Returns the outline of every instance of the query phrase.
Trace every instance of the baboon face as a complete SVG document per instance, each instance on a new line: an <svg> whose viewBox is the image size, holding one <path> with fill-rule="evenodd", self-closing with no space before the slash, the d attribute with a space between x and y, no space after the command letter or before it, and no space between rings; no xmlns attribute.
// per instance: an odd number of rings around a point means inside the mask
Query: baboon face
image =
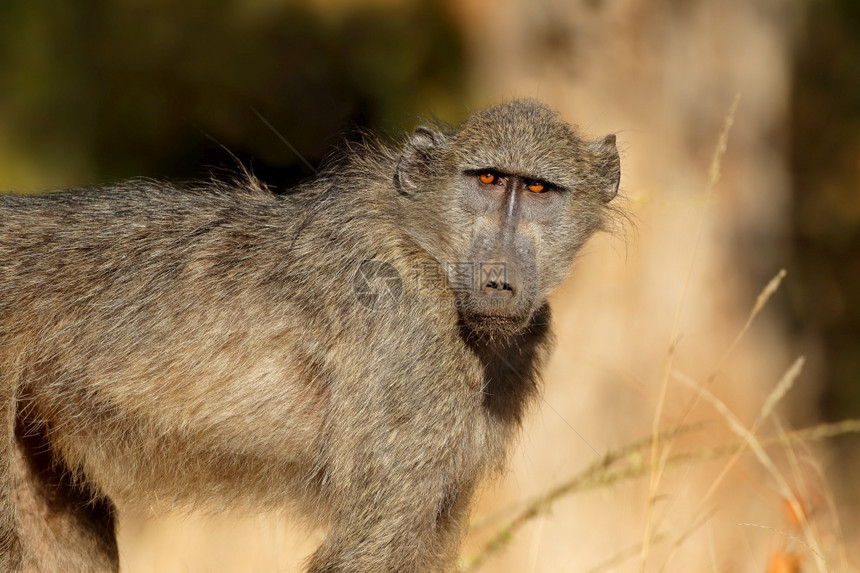
<svg viewBox="0 0 860 573"><path fill-rule="evenodd" d="M514 101L474 115L458 129L446 133L420 126L405 147L394 181L400 191L423 210L434 209L443 216L425 223L436 228L419 228L415 235L445 268L450 287L455 291L463 320L475 333L504 336L520 331L545 301L550 291L562 282L583 242L604 224L608 203L617 193L621 168L614 134L596 142L584 141L554 111L534 101Z"/></svg>

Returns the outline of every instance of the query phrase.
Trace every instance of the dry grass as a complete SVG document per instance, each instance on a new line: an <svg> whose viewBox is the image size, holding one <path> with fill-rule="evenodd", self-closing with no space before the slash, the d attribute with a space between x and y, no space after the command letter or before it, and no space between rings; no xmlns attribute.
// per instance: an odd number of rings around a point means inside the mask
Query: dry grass
<svg viewBox="0 0 860 573"><path fill-rule="evenodd" d="M724 404L678 372L678 378L702 390L708 401L712 401L727 422L743 439L707 448L672 454L660 460L660 472L671 472L688 465L716 459L727 459L723 470L714 481L695 512L696 520L684 528L684 533L673 540L673 548L678 547L709 515L704 510L709 499L740 456L752 452L780 483L790 507L804 533L806 547L817 557L817 561L824 565L823 552L809 523L801 502L793 492L782 472L767 453L767 449L791 447L848 434L860 434L860 419L852 419L790 431L782 431L764 438L756 438L753 431L744 427ZM555 503L567 496L593 489L613 487L624 481L642 478L651 474L655 466L643 460L654 438L650 436L629 445L607 453L597 462L581 473L560 483L545 494L502 512L512 514L477 554L464 559L462 568L465 573L481 570L494 555L505 550L523 527L531 521L551 511ZM709 424L700 423L660 431L658 438L662 443L673 443L680 437L707 428ZM640 546L636 545L608 558L606 562L588 571L607 571L638 554ZM472 531L487 528L498 519L498 515L472 524ZM670 537L664 533L653 533L649 542L654 543L667 541ZM667 570L671 562L671 557L661 566L661 570Z"/></svg>
<svg viewBox="0 0 860 573"><path fill-rule="evenodd" d="M739 93L735 98L726 116L716 149L711 162L708 183L688 267L687 275L675 315L664 368L660 384L659 396L652 426L652 436L650 456L652 467L649 486L649 499L641 552L641 560L643 572L649 554L653 523L653 505L662 474L664 464L671 452L672 445L668 444L661 448L659 434L670 376L673 368L676 350L679 339L680 326L690 286L692 275L697 258L705 226L707 211L714 188L720 177L722 159L728 145L728 137L734 122L740 98ZM684 417L687 418L692 411L692 406Z"/></svg>

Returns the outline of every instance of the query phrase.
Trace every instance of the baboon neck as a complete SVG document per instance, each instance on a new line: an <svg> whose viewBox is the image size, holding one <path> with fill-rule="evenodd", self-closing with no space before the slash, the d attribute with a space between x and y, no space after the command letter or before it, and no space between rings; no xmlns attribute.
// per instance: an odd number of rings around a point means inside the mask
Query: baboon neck
<svg viewBox="0 0 860 573"><path fill-rule="evenodd" d="M484 404L491 416L508 425L519 425L526 408L538 394L540 381L540 369L551 348L553 339L550 328L550 310L548 304L544 304L533 316L528 325L520 332L512 336L499 339L490 339L472 334L465 337L467 343L484 365Z"/></svg>

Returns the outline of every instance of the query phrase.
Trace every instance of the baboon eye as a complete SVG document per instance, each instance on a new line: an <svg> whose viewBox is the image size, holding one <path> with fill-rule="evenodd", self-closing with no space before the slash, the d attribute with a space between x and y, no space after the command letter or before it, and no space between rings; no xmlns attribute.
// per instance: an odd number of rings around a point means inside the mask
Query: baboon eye
<svg viewBox="0 0 860 573"><path fill-rule="evenodd" d="M537 181L533 181L528 184L528 189L535 193L539 193L544 192L546 188L545 184Z"/></svg>
<svg viewBox="0 0 860 573"><path fill-rule="evenodd" d="M489 185L494 183L497 181L497 177L494 173L486 172L479 175L479 179L481 183Z"/></svg>

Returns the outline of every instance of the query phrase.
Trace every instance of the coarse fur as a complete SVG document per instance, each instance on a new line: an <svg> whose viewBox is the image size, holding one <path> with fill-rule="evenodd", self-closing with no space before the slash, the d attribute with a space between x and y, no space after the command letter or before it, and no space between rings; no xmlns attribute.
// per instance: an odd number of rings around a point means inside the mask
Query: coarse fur
<svg viewBox="0 0 860 573"><path fill-rule="evenodd" d="M524 99L489 108L454 129L419 128L401 143L365 142L336 159L318 178L277 197L251 178L238 183L179 186L146 180L32 196L0 195L0 387L4 429L0 452L0 571L117 571L114 501L164 509L201 507L292 508L331 529L308 565L309 572L435 572L452 568L476 481L504 463L506 449L537 389L540 366L550 347L548 294L564 279L580 246L610 218L621 171L614 136L587 142L543 104Z"/></svg>

